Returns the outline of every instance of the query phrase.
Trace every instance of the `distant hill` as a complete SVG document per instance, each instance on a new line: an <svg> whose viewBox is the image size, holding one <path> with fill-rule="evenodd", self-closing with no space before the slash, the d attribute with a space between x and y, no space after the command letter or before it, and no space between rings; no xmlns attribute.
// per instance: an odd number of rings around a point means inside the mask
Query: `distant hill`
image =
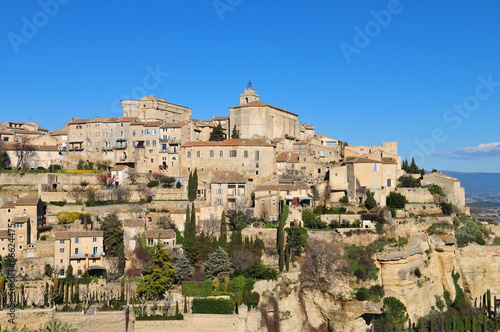
<svg viewBox="0 0 500 332"><path fill-rule="evenodd" d="M483 196L484 200L496 197L497 200L500 195L500 173L484 173L476 172L472 173L449 171L440 171L443 173L456 178L461 181L461 185L466 189L466 196L470 197L473 196Z"/></svg>

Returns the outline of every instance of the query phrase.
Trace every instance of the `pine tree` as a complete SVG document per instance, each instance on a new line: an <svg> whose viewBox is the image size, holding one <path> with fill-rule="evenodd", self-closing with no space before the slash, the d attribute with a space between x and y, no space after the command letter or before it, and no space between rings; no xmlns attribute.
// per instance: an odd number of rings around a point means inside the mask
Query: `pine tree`
<svg viewBox="0 0 500 332"><path fill-rule="evenodd" d="M234 271L232 264L230 260L229 255L223 248L219 248L210 255L208 260L205 265L206 277L210 279L218 278L219 280L226 277L230 277Z"/></svg>
<svg viewBox="0 0 500 332"><path fill-rule="evenodd" d="M174 265L174 270L175 268L177 272L175 276L176 281L180 283L186 280L190 277L193 270L193 268L189 262L188 258L184 255L181 255L176 261Z"/></svg>
<svg viewBox="0 0 500 332"><path fill-rule="evenodd" d="M161 241L158 241L154 255L154 260L149 269L149 273L145 275L143 279L138 286L137 291L139 295L145 294L144 295L152 297L156 299L161 298L174 280L173 278L177 271L173 267L173 259L174 257Z"/></svg>
<svg viewBox="0 0 500 332"><path fill-rule="evenodd" d="M227 226L225 212L223 211L221 218L220 233L218 242L218 246L224 248L226 248L227 244Z"/></svg>
<svg viewBox="0 0 500 332"><path fill-rule="evenodd" d="M240 137L240 131L235 127L237 126L233 126L233 129L231 134L231 138L234 139L239 139Z"/></svg>
<svg viewBox="0 0 500 332"><path fill-rule="evenodd" d="M210 132L209 141L224 141L226 136L224 132L224 130L220 124L219 124L213 128L211 134Z"/></svg>

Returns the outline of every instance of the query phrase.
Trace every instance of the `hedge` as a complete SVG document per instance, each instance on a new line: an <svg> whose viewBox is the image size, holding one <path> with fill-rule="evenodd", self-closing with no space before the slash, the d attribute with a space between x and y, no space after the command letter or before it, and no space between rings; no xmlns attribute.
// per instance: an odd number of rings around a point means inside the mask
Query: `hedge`
<svg viewBox="0 0 500 332"><path fill-rule="evenodd" d="M235 307L233 302L229 300L225 299L205 298L197 298L193 299L192 306L192 312L195 313L218 314L232 314Z"/></svg>

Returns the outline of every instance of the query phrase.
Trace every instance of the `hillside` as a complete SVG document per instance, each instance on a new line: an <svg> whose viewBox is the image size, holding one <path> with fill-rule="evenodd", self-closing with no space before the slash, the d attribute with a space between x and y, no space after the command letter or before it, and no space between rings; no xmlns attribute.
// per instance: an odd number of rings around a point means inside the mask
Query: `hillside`
<svg viewBox="0 0 500 332"><path fill-rule="evenodd" d="M469 201L489 201L500 202L500 173L483 173L475 172L471 173L450 171L441 171L444 173L460 180L462 185L466 191L466 196Z"/></svg>

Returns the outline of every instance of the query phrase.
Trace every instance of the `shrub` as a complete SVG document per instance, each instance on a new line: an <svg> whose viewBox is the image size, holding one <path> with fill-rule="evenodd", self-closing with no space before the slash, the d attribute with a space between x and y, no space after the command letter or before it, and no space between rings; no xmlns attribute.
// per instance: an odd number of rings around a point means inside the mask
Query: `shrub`
<svg viewBox="0 0 500 332"><path fill-rule="evenodd" d="M387 197L386 203L389 208L401 209L404 208L407 201L406 197L403 195L395 192L391 192Z"/></svg>
<svg viewBox="0 0 500 332"><path fill-rule="evenodd" d="M441 187L438 185L432 184L434 185L431 185L427 188L431 194L433 194L445 197L445 195Z"/></svg>
<svg viewBox="0 0 500 332"><path fill-rule="evenodd" d="M150 188L157 187L159 185L159 181L153 180L154 181L149 181L151 182L147 183L147 187Z"/></svg>
<svg viewBox="0 0 500 332"><path fill-rule="evenodd" d="M364 287L362 287L357 291L355 296L358 301L364 301L368 299L369 297L368 289Z"/></svg>
<svg viewBox="0 0 500 332"><path fill-rule="evenodd" d="M366 193L367 199L366 197L365 206L369 211L377 206L377 204L374 198L374 193L368 190Z"/></svg>
<svg viewBox="0 0 500 332"><path fill-rule="evenodd" d="M234 310L234 304L232 301L225 299L203 298L194 298L192 304L192 312L195 313L218 314L232 314Z"/></svg>
<svg viewBox="0 0 500 332"><path fill-rule="evenodd" d="M343 197L339 199L339 202L343 204L348 204L349 202L348 196L346 195L343 196Z"/></svg>
<svg viewBox="0 0 500 332"><path fill-rule="evenodd" d="M401 187L408 188L415 188L420 186L419 183L419 181L413 177L408 175L403 175L398 179L400 188Z"/></svg>
<svg viewBox="0 0 500 332"><path fill-rule="evenodd" d="M442 204L441 202L441 209L443 214L446 215L451 215L453 212L453 205L451 203L447 203L443 202Z"/></svg>
<svg viewBox="0 0 500 332"><path fill-rule="evenodd" d="M60 206L64 206L68 203L65 201L50 201L51 206L52 205Z"/></svg>

